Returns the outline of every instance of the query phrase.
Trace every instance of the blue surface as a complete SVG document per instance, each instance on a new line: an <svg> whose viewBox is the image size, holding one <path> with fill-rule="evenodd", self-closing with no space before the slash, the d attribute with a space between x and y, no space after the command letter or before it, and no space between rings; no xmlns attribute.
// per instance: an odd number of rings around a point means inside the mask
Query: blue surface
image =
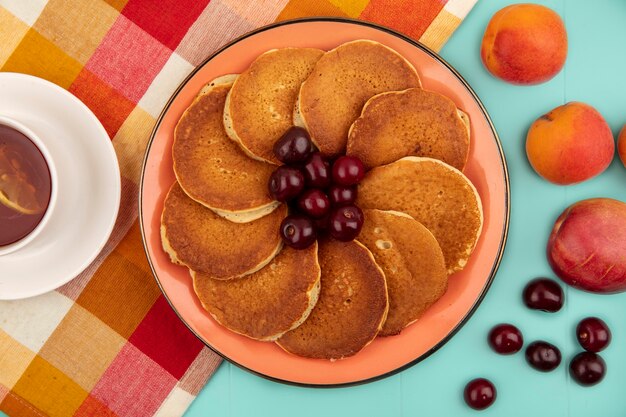
<svg viewBox="0 0 626 417"><path fill-rule="evenodd" d="M568 101L584 101L596 107L605 117L616 135L626 119L626 0L583 1L579 0L538 1L556 10L565 20L569 36L569 53L565 69L549 83L530 87L511 86L490 76L479 61L479 46L484 29L493 13L512 2L503 0L481 0L475 7L441 53L471 84L486 106L498 130L509 164L512 194L512 215L508 242L502 264L490 291L474 316L450 342L425 361L395 376L362 386L337 389L311 389L288 386L268 381L224 362L193 404L185 417L224 416L334 416L468 416L479 415L464 404L461 391L468 380L480 376L490 378L497 386L498 398L494 406L482 412L480 416L582 416L626 416L626 294L606 296L589 294L566 288L566 307L554 315L527 310L521 302L520 294L527 281L539 275L553 276L544 255L546 240L554 220L567 205L584 198L602 196L626 200L626 172L617 159L603 175L579 185L562 188L543 181L530 168L524 153L525 134L531 122L541 114ZM602 354L608 365L607 379L595 387L581 388L568 378L567 362L579 350L573 333L577 321L588 315L597 315L606 319L613 332L613 344ZM486 334L493 325L505 321L520 326L527 341L543 338L561 347L564 361L557 370L547 375L527 367L522 352L510 357L496 355L487 347Z"/></svg>

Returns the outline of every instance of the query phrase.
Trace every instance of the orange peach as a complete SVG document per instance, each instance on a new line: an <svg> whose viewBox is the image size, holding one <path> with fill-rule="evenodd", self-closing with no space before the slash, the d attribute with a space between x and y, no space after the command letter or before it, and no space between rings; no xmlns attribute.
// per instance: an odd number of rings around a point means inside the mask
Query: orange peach
<svg viewBox="0 0 626 417"><path fill-rule="evenodd" d="M481 45L481 58L487 70L495 76L514 84L530 85L544 82L554 77L563 67L566 59L568 46L567 35L564 24L560 16L550 8L535 4L515 4L506 7L494 14L487 27Z"/></svg>
<svg viewBox="0 0 626 417"><path fill-rule="evenodd" d="M579 102L571 102L554 109L548 113L538 118L531 126L528 132L526 142L526 151L529 162L535 171L545 179L556 184L567 185L584 181L601 173L609 166L613 158L615 150L614 140L610 128L605 120L599 112L589 105Z"/></svg>
<svg viewBox="0 0 626 417"><path fill-rule="evenodd" d="M626 167L626 125L624 125L620 133L619 134L617 142L617 146L618 154L624 166Z"/></svg>
<svg viewBox="0 0 626 417"><path fill-rule="evenodd" d="M558 218L550 235L547 247L548 260L555 273L566 283L580 289L600 293L612 293L626 291L626 212L626 204L620 201L606 198L596 198L577 202L566 209Z"/></svg>

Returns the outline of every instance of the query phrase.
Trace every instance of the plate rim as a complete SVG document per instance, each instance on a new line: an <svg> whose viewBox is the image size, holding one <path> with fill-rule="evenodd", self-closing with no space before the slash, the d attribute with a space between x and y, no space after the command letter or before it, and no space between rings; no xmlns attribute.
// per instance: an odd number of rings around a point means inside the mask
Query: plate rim
<svg viewBox="0 0 626 417"><path fill-rule="evenodd" d="M111 138L106 130L98 118L94 113L83 101L66 89L44 78L25 73L6 71L8 72L0 72L0 77L13 77L24 80L26 82L37 83L50 89L61 96L65 97L69 101L75 103L83 111L85 116L102 135L102 139L106 139L107 158L110 158L111 165L116 174L115 176L115 209L110 222L103 237L92 254L84 260L80 267L76 269L76 271L57 283L45 287L41 287L34 291L24 291L16 295L7 296L0 294L0 301L17 301L36 297L58 289L72 281L85 271L98 257L106 246L115 228L120 211L122 187L121 182L121 172L117 155Z"/></svg>
<svg viewBox="0 0 626 417"><path fill-rule="evenodd" d="M312 388L335 388L356 386L380 380L389 377L405 370L426 359L446 344L468 322L484 299L494 280L502 260L507 242L511 211L511 202L510 181L506 157L497 131L484 105L476 93L469 84L456 69L432 49L404 34L386 26L366 21L351 18L324 16L317 16L285 20L265 25L245 33L222 46L212 53L199 64L189 74L178 86L167 101L159 115L151 132L146 148L142 164L139 186L138 211L140 229L144 251L153 276L162 294L178 318L205 346L225 360L243 370L271 381L293 386ZM339 383L324 384L296 382L268 375L240 364L219 351L201 337L184 319L172 303L162 286L148 249L143 218L143 189L148 157L156 134L166 113L177 96L195 74L219 54L241 41L262 32L283 26L309 22L328 22L354 24L368 27L382 31L399 38L424 52L447 68L462 84L475 100L493 132L499 154L504 176L505 193L504 210L505 218L497 255L486 282L481 291L469 310L457 325L442 339L425 353L401 366L379 375L354 381Z"/></svg>

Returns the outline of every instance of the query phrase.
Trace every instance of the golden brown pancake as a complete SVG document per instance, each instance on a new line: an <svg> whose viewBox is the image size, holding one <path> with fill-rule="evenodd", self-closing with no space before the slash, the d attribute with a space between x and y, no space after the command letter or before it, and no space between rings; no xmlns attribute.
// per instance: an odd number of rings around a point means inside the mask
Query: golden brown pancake
<svg viewBox="0 0 626 417"><path fill-rule="evenodd" d="M320 285L320 268L317 258L317 243L306 249L298 250L286 247L267 265L258 271L242 278L228 281L216 280L201 274L193 274L195 291L205 309L221 324L232 331L254 339L268 341L275 340L286 332L299 326L309 315L318 300Z"/></svg>
<svg viewBox="0 0 626 417"><path fill-rule="evenodd" d="M310 75L302 85L294 113L294 124L307 128L313 141L324 155L334 156L345 151L349 127L359 115L366 101L376 94L388 91L404 90L408 88L421 86L417 71L406 59L391 49L377 42L366 40L358 40L343 44L325 54L319 60Z"/></svg>
<svg viewBox="0 0 626 417"><path fill-rule="evenodd" d="M364 209L365 222L358 238L372 253L377 263L385 273L389 299L389 313L379 336L387 336L399 334L401 330L421 317L425 311L446 292L448 276L442 251L437 241L430 231L420 223L405 213Z"/></svg>
<svg viewBox="0 0 626 417"><path fill-rule="evenodd" d="M184 265L192 270L209 276L215 279L232 279L253 273L269 263L280 250L282 246L279 230L280 223L287 214L287 205L282 205L270 214L252 222L244 223L234 223L219 216L209 209L189 198L175 181L166 198L161 220L161 234L163 247L173 262Z"/></svg>
<svg viewBox="0 0 626 417"><path fill-rule="evenodd" d="M382 93L373 97L366 102L360 117L351 125L347 145L347 154L360 158L367 169L393 162L403 157L412 155L439 159L462 171L468 158L470 142L468 129L455 104L448 98L440 94L418 88L413 88L402 91Z"/></svg>
<svg viewBox="0 0 626 417"><path fill-rule="evenodd" d="M332 240L320 241L319 260L321 268L321 288L318 302L306 321L297 328L283 335L277 342L286 351L303 357L330 359L340 359L356 354L374 339L380 330L386 317L388 308L387 293L384 274L374 260L371 253L361 244L355 241L345 243Z"/></svg>
<svg viewBox="0 0 626 417"><path fill-rule="evenodd" d="M288 128L292 126L292 113L301 83L305 80L324 51L311 48L283 48L271 50L259 56L236 80L228 97L224 111L224 122L228 135L243 148L250 157L280 165L280 161L273 155L273 145Z"/></svg>
<svg viewBox="0 0 626 417"><path fill-rule="evenodd" d="M172 153L175 174L180 185L188 196L231 221L242 222L252 221L272 212L280 204L270 197L267 186L269 178L275 166L250 159L239 147L228 138L223 127L223 110L226 97L236 76L231 75L217 78L205 86L190 107L185 111L176 128Z"/></svg>
<svg viewBox="0 0 626 417"><path fill-rule="evenodd" d="M483 217L481 200L473 184L458 170L438 160L418 157L407 157L393 163L372 169L359 185L357 203L361 207L400 211L408 214L428 228L436 238L443 252L448 274L463 269L476 244L482 229Z"/></svg>

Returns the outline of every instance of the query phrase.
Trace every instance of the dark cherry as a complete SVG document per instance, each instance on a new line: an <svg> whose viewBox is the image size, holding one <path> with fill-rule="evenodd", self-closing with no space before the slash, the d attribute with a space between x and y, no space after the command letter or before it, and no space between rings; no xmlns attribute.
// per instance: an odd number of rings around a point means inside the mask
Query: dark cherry
<svg viewBox="0 0 626 417"><path fill-rule="evenodd" d="M333 163L332 174L333 182L340 185L349 186L358 184L363 178L365 175L365 169L363 164L359 158L351 156L341 156Z"/></svg>
<svg viewBox="0 0 626 417"><path fill-rule="evenodd" d="M530 281L526 286L523 292L523 299L526 306L532 309L542 310L548 312L554 312L558 311L562 308L564 301L564 296L562 288L556 281L546 278L538 278Z"/></svg>
<svg viewBox="0 0 626 417"><path fill-rule="evenodd" d="M488 408L496 399L497 394L496 389L492 382L483 378L478 378L469 382L464 389L464 399L468 406L476 410L482 410Z"/></svg>
<svg viewBox="0 0 626 417"><path fill-rule="evenodd" d="M284 202L292 199L298 196L303 190L305 183L304 177L301 171L295 168L286 166L280 166L271 174L268 186L270 194L276 200Z"/></svg>
<svg viewBox="0 0 626 417"><path fill-rule="evenodd" d="M330 185L331 175L330 165L328 161L326 161L318 151L312 154L303 168L305 179L306 177L306 182L309 187L321 188L325 188Z"/></svg>
<svg viewBox="0 0 626 417"><path fill-rule="evenodd" d="M316 238L316 231L312 220L306 216L300 215L288 215L282 222L280 228L280 234L285 244L296 249L302 249L306 248L315 242Z"/></svg>
<svg viewBox="0 0 626 417"><path fill-rule="evenodd" d="M305 214L314 218L320 218L325 216L330 211L330 203L329 199L324 192L318 189L310 189L303 192L301 196L298 199L298 208Z"/></svg>
<svg viewBox="0 0 626 417"><path fill-rule="evenodd" d="M581 352L572 359L570 363L569 369L571 377L579 384L585 386L591 386L597 384L604 378L606 371L606 363L598 354L591 352Z"/></svg>
<svg viewBox="0 0 626 417"><path fill-rule="evenodd" d="M314 146L307 131L301 127L293 126L286 131L275 143L273 147L273 151L276 157L282 162L286 164L301 164L307 161L310 156L314 151Z"/></svg>
<svg viewBox="0 0 626 417"><path fill-rule="evenodd" d="M579 321L581 322L577 325L576 332L577 338L581 346L586 350L590 352L600 352L611 342L611 333L609 328L604 321L596 317L589 317Z"/></svg>
<svg viewBox="0 0 626 417"><path fill-rule="evenodd" d="M349 204L353 204L356 200L357 196L357 188L354 186L350 186L332 185L328 190L328 194L330 201L333 206L340 206Z"/></svg>
<svg viewBox="0 0 626 417"><path fill-rule="evenodd" d="M361 209L353 205L348 205L335 208L331 213L329 220L329 229L331 236L340 241L350 241L357 237L360 232L363 225L364 218Z"/></svg>
<svg viewBox="0 0 626 417"><path fill-rule="evenodd" d="M557 368L561 361L561 355L560 351L556 346L544 341L535 341L527 346L525 354L526 359L530 366L539 371L544 372L548 372Z"/></svg>
<svg viewBox="0 0 626 417"><path fill-rule="evenodd" d="M503 323L493 327L489 334L488 339L489 344L494 351L500 354L507 355L520 351L523 345L523 338L522 334L518 328L510 324Z"/></svg>

